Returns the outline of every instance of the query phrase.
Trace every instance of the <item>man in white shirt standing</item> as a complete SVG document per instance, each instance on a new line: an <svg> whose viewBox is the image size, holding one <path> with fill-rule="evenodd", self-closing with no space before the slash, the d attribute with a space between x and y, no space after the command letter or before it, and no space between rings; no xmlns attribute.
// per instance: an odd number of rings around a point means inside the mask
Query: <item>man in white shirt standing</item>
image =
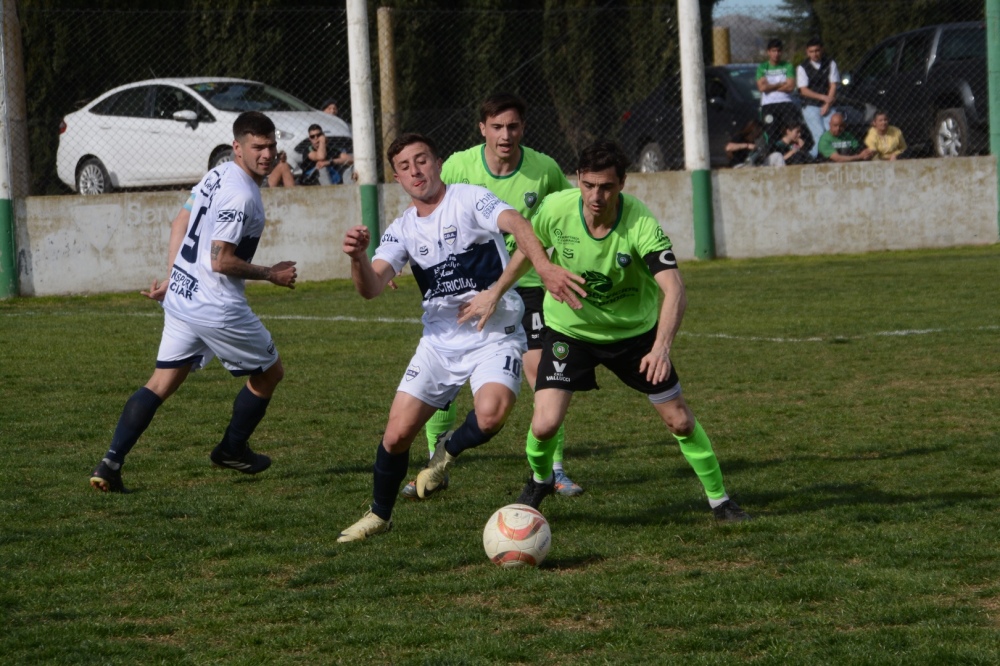
<svg viewBox="0 0 1000 666"><path fill-rule="evenodd" d="M416 476L416 491L421 499L443 488L445 476L460 453L487 442L499 432L515 402L521 383L521 360L528 343L522 325L523 304L518 294L510 292L497 302L495 313L480 331L476 321L457 323L463 308L476 294L489 288L501 275L509 260L503 234L512 234L523 253L529 258L552 297L579 309L584 279L552 264L525 217L484 187L466 184L445 185L441 180L442 162L430 137L408 132L395 139L386 152L394 174L413 204L385 230L373 259L368 259L369 231L361 225L348 229L342 250L350 256L352 276L357 292L367 299L376 298L408 262L423 300L423 335L396 391L383 436L376 450L371 508L362 518L339 534L338 542L359 541L387 531L392 527L391 514L408 468L409 448L430 417L451 402L467 380L473 392L474 407L456 429L442 436L427 467Z"/></svg>
<svg viewBox="0 0 1000 666"><path fill-rule="evenodd" d="M837 84L840 78L839 70L835 61L825 56L821 40L817 36L809 41L806 48L807 58L796 69L796 83L803 101L802 115L811 135L813 142L809 150L813 159L817 158L819 141L823 134L830 129L830 119L835 110L833 106L836 98Z"/></svg>
<svg viewBox="0 0 1000 666"><path fill-rule="evenodd" d="M234 376L247 376L247 382L234 401L232 417L221 441L209 455L213 465L255 475L271 466L270 458L252 451L247 442L264 415L274 390L283 377L283 366L269 332L251 310L244 294L245 279L264 280L292 289L298 273L292 260L265 267L251 263L266 224L259 186L274 167L276 155L275 124L261 112L245 112L234 121L233 161L212 169L193 190L194 199L191 214L179 214L172 223L168 253L169 278L161 283L155 280L145 296L163 303L165 321L155 368L148 382L131 396L124 407L107 453L91 474L90 483L96 490L127 493L120 474L124 459L151 422L159 406L179 388L191 371L204 367L215 355Z"/></svg>

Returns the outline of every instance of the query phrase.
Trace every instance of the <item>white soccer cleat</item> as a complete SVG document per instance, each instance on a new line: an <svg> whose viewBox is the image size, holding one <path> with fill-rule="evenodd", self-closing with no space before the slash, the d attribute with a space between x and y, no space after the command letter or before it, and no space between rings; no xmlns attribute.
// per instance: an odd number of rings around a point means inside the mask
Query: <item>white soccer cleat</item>
<svg viewBox="0 0 1000 666"><path fill-rule="evenodd" d="M364 540L369 537L390 531L392 524L391 518L388 520L383 519L369 510L364 515L361 519L341 532L338 537L337 542L344 543Z"/></svg>

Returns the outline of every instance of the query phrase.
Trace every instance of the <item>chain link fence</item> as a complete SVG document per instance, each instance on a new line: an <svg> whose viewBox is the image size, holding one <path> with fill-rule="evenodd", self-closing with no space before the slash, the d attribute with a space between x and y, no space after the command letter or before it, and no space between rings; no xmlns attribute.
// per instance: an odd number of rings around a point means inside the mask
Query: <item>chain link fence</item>
<svg viewBox="0 0 1000 666"><path fill-rule="evenodd" d="M20 12L26 71L30 154L14 157L31 166L31 194L70 193L103 179L106 188L178 188L196 181L213 163L229 158L232 119L240 110L259 109L275 118L280 146L294 171L301 172L301 152L309 142L309 126L318 123L329 137L330 152L351 151L346 13L342 8L280 7L261 1L248 8L116 11L41 9L23 2ZM399 126L402 131L420 131L435 137L444 156L479 142L478 104L489 93L508 90L524 98L528 107L525 144L552 156L568 172L572 172L579 149L599 136L621 141L639 171L683 167L676 4L604 3L601 7L577 8L551 2L543 9L468 9L415 9L411 6L392 10ZM966 154L986 149L986 51L982 0L864 1L784 0L779 4L710 15L704 2L707 109L713 166L731 164L726 148L733 135L761 114L756 67L765 60L768 39L782 38L789 63L802 63L808 38L818 34L841 72L835 106L847 110L853 131L864 133L875 108L884 108L911 146L906 156ZM370 16L373 67L379 67L374 4ZM973 22L949 28L900 34L932 24ZM320 111L330 99L337 101L339 118Z"/></svg>

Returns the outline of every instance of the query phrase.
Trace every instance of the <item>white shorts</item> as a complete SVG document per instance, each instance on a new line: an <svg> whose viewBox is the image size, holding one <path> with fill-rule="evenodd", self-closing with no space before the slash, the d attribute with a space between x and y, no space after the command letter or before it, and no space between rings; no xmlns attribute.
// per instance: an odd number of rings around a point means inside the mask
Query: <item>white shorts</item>
<svg viewBox="0 0 1000 666"><path fill-rule="evenodd" d="M517 395L521 385L522 357L525 345L522 337L488 345L479 349L451 354L440 352L422 338L399 385L397 390L413 396L427 404L442 409L455 398L463 385L468 381L473 395L486 383L498 383L507 387Z"/></svg>
<svg viewBox="0 0 1000 666"><path fill-rule="evenodd" d="M201 369L217 356L224 367L236 376L261 374L278 360L278 353L270 334L257 317L253 317L235 325L223 328L213 328L190 323L165 312L164 326L156 363L156 368L175 368L191 365L193 370Z"/></svg>

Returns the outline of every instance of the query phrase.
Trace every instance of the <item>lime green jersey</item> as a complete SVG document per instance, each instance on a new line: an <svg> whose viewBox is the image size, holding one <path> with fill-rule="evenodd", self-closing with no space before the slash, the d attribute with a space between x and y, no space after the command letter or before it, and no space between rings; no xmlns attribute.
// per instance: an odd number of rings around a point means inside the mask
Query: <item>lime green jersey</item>
<svg viewBox="0 0 1000 666"><path fill-rule="evenodd" d="M444 162L441 177L444 183L464 183L478 185L488 189L530 221L541 201L550 193L573 188L558 165L551 157L521 145L521 158L517 167L512 173L500 176L491 173L485 160L485 143L466 150L454 153ZM541 280L533 269L518 281L521 287L542 286ZM507 236L508 252L513 253L515 247L513 236Z"/></svg>
<svg viewBox="0 0 1000 666"><path fill-rule="evenodd" d="M584 277L588 296L582 300L583 309L575 310L546 294L543 306L546 325L576 339L603 344L637 336L652 329L658 321L662 292L644 260L647 255L672 249L671 242L647 207L633 195L619 194L618 216L610 233L600 240L591 235L584 220L582 199L578 189L553 194L546 198L533 219L535 233L546 248L553 247L552 262Z"/></svg>

